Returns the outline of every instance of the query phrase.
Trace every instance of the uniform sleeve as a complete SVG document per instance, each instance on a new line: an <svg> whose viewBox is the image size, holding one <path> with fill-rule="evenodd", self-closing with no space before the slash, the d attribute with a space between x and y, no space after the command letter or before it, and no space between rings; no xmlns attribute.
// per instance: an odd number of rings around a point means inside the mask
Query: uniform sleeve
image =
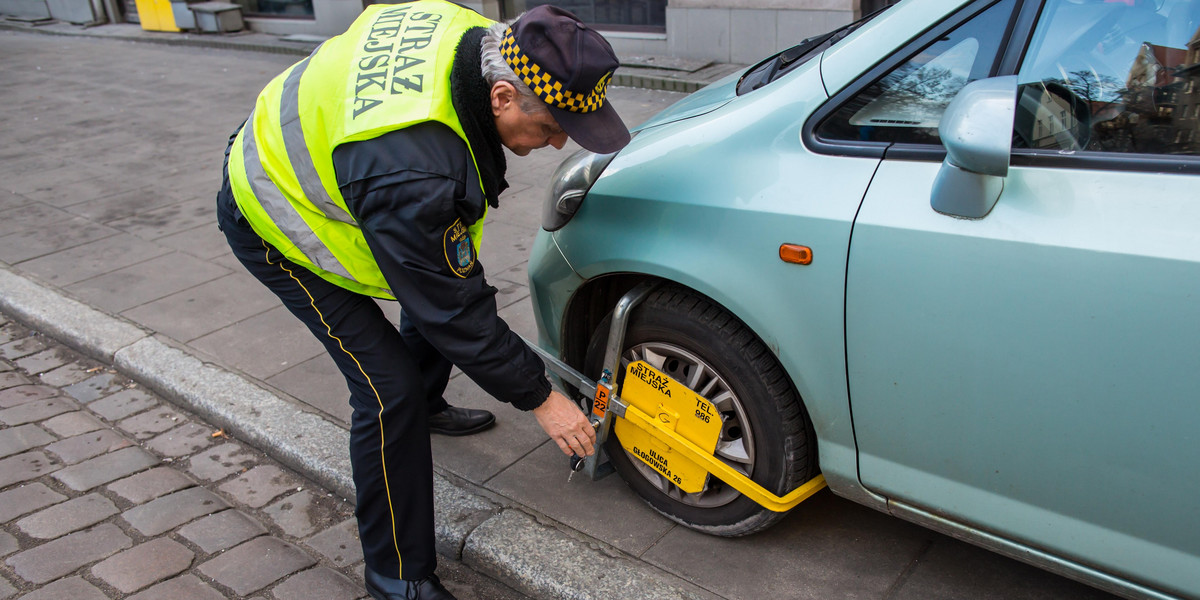
<svg viewBox="0 0 1200 600"><path fill-rule="evenodd" d="M467 228L483 214L484 199L465 143L443 124L426 123L365 141L338 146L333 155L340 188L350 210L359 223L369 248L404 312L424 338L489 394L524 411L539 407L551 390L542 362L497 314L496 289L485 281L483 266L474 252Z"/></svg>

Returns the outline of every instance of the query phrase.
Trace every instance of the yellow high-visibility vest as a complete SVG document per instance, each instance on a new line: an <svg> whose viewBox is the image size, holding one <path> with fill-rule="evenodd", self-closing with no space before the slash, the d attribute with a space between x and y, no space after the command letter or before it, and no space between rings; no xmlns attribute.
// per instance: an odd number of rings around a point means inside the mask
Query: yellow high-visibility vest
<svg viewBox="0 0 1200 600"><path fill-rule="evenodd" d="M289 259L346 289L382 298L394 298L338 188L332 157L339 144L370 139L414 124L431 121L443 122L470 146L451 101L449 78L459 40L469 28L490 26L494 23L473 11L442 0L421 0L413 3L370 5L345 33L326 41L312 54L273 79L260 94L253 111L233 144L228 165L230 182L237 205L255 232ZM466 226L477 257L483 220Z"/></svg>

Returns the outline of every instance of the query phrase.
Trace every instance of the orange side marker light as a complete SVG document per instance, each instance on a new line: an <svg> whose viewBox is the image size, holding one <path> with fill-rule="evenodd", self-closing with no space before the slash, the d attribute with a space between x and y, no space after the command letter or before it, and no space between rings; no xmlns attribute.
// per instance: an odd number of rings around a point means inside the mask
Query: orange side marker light
<svg viewBox="0 0 1200 600"><path fill-rule="evenodd" d="M813 254L811 248L801 245L784 243L780 246L779 253L780 258L785 262L803 265L808 265L812 262Z"/></svg>

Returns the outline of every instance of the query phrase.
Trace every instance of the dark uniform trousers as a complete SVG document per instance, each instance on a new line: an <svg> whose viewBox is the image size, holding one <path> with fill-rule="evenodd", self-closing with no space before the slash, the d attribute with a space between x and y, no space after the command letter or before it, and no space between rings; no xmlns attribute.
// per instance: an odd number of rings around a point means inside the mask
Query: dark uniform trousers
<svg viewBox="0 0 1200 600"><path fill-rule="evenodd" d="M444 392L452 365L414 329L402 314L400 328L393 327L373 298L338 287L287 259L252 230L235 205L227 173L217 199L218 223L236 256L247 269L281 299L284 305L320 340L347 380L353 412L350 434L350 454L356 493L356 514L367 567L382 576L417 580L435 572L432 462L427 416L445 409Z"/></svg>

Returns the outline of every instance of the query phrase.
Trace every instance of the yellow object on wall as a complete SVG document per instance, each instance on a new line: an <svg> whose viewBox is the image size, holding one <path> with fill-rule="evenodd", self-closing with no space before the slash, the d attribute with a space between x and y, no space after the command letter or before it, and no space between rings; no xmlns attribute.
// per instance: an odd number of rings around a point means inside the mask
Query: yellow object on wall
<svg viewBox="0 0 1200 600"><path fill-rule="evenodd" d="M141 26L144 30L176 32L180 31L176 24L170 1L166 0L135 0Z"/></svg>

